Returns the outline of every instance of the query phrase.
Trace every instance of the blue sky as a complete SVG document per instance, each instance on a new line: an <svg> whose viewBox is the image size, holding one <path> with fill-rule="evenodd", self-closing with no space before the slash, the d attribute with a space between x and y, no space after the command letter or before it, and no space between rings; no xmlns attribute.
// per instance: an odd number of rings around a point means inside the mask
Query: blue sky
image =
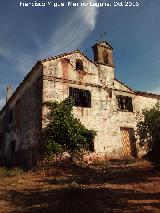
<svg viewBox="0 0 160 213"><path fill-rule="evenodd" d="M111 44L114 49L114 57L116 77L121 80L135 90L139 90L160 93L160 29L159 25L160 17L160 0L138 0L140 7L114 7L113 0L82 0L74 0L71 2L93 2L91 3L109 2L112 6L99 8L95 7L67 7L67 0L49 0L53 3L60 2L65 2L65 7L60 7L56 8L47 6L45 7L19 7L19 0L1 0L0 5L0 108L5 102L5 91L7 85L12 85L15 89L18 84L22 81L24 77L30 70L37 60L74 50L78 48L91 58L93 57L91 47L97 40L101 40L101 33L106 32L108 33L103 35L103 40L107 40ZM21 0L21 2L36 2L31 0ZM47 3L49 1L43 0L37 0L37 2L43 2ZM133 3L137 1L130 1Z"/></svg>

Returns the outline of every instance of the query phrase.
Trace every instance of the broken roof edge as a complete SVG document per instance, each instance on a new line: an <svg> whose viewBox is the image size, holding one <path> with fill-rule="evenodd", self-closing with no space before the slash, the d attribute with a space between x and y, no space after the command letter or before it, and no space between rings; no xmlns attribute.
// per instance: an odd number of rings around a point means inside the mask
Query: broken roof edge
<svg viewBox="0 0 160 213"><path fill-rule="evenodd" d="M116 78L113 79L115 80L127 88L133 92L137 92L136 91L132 89L127 85L118 79Z"/></svg>
<svg viewBox="0 0 160 213"><path fill-rule="evenodd" d="M42 59L38 60L34 66L32 67L31 72L30 70L24 78L22 82L20 82L20 83L17 87L13 94L12 95L9 99L7 103L4 105L0 111L0 116L3 112L7 107L18 92L19 90L24 84L28 78L29 78L36 67L38 65L43 63L44 62L57 59L62 57L76 53L80 53L82 55L88 60L97 66L99 65L91 59L89 58L83 53L78 49L67 53L60 54L55 56L44 59Z"/></svg>
<svg viewBox="0 0 160 213"><path fill-rule="evenodd" d="M113 51L113 48L107 41L103 40L101 41L99 41L94 44L91 48L93 49L96 45L100 45L102 43L106 43Z"/></svg>
<svg viewBox="0 0 160 213"><path fill-rule="evenodd" d="M129 87L127 86L129 85L127 85L121 81L116 78L114 79L126 87L137 95L141 96L154 98L159 99L160 99L160 95L153 93L142 91L138 91L134 90Z"/></svg>
<svg viewBox="0 0 160 213"><path fill-rule="evenodd" d="M75 53L80 53L82 55L88 60L97 66L97 63L95 62L91 59L78 49L67 53L60 54L55 56L40 60L42 62L50 61L53 60L61 58Z"/></svg>
<svg viewBox="0 0 160 213"><path fill-rule="evenodd" d="M80 52L80 50L78 49L73 51L60 54L46 58L39 60L42 62L44 62L54 60L65 56L73 54L77 52Z"/></svg>
<svg viewBox="0 0 160 213"><path fill-rule="evenodd" d="M160 95L158 94L148 92L140 91L136 91L136 95L147 97L155 98L159 100L160 100Z"/></svg>

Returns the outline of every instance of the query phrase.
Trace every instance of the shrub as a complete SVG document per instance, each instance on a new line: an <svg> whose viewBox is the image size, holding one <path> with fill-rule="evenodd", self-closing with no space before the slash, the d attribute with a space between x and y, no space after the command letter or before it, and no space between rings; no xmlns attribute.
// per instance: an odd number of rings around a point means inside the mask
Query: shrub
<svg viewBox="0 0 160 213"><path fill-rule="evenodd" d="M47 126L46 127L43 131L43 140L41 146L41 151L44 156L51 156L57 154L61 154L65 152L72 154L77 151L83 150L84 149L88 149L92 146L96 133L94 130L88 130L85 126L81 124L80 120L74 117L72 112L74 103L73 99L69 97L63 101L59 103L57 102L46 102L45 105L49 107L49 112L47 116L48 121L49 121Z"/></svg>
<svg viewBox="0 0 160 213"><path fill-rule="evenodd" d="M137 132L140 142L140 146L147 146L148 155L151 161L157 166L159 166L160 164L160 103L157 103L152 109L148 110L147 109L143 110L143 120L138 123L137 128Z"/></svg>

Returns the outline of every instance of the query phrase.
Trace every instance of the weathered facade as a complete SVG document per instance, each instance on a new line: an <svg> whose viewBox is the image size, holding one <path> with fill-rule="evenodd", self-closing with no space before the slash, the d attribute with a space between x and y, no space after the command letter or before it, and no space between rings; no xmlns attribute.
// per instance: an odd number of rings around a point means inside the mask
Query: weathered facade
<svg viewBox="0 0 160 213"><path fill-rule="evenodd" d="M138 156L143 155L143 150L139 148L135 138L135 133L139 115L144 108L150 108L160 99L159 95L142 92L138 92L133 90L115 78L115 72L112 54L113 48L107 42L103 41L96 44L92 47L94 54L94 61L90 59L78 50L39 61L37 63L16 90L0 113L0 160L7 160L19 164L34 165L38 158L39 142L41 138L41 134L42 130L45 126L45 116L49 110L41 104L46 101L60 101L71 95L75 101L74 114L87 128L97 130L97 135L94 142L94 149L93 156L105 157Z"/></svg>

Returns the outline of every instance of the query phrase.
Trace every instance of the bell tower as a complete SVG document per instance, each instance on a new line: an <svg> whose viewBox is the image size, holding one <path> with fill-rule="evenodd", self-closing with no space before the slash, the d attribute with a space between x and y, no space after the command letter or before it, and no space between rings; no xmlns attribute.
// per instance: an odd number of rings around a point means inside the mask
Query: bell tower
<svg viewBox="0 0 160 213"><path fill-rule="evenodd" d="M93 46L92 47L94 55L94 61L97 63L109 66L114 67L113 59L112 55L113 49L110 44L105 41L102 41L97 43Z"/></svg>

